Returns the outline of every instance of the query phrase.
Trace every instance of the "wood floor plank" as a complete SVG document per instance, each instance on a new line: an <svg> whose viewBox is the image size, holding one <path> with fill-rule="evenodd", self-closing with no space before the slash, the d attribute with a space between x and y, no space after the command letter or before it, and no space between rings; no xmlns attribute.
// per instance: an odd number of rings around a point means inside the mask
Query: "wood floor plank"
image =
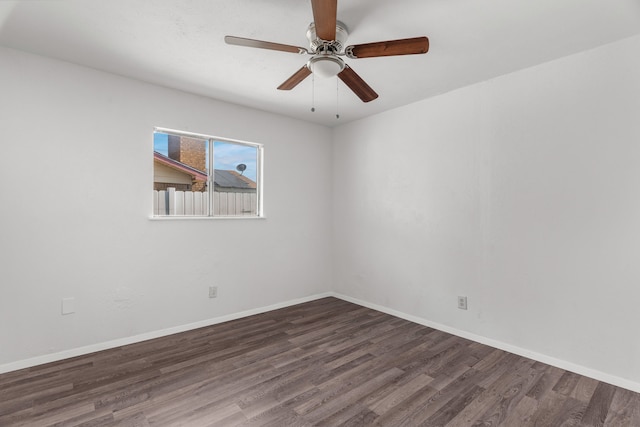
<svg viewBox="0 0 640 427"><path fill-rule="evenodd" d="M509 412L501 424L507 426L524 426L531 425L531 421L534 420L533 414L537 411L539 402L526 394ZM466 424L457 424L457 426L471 425L471 422ZM446 427L455 427L453 425Z"/></svg>
<svg viewBox="0 0 640 427"><path fill-rule="evenodd" d="M355 415L351 418L345 421L341 426L344 427L358 427L373 426L378 416L377 414L365 408L361 412Z"/></svg>
<svg viewBox="0 0 640 427"><path fill-rule="evenodd" d="M389 387L379 389L379 393L374 393L366 398L364 402L370 410L380 415L385 413L397 406L401 402L417 392L424 388L432 382L433 378L421 372L418 376L413 376L406 381L394 383Z"/></svg>
<svg viewBox="0 0 640 427"><path fill-rule="evenodd" d="M323 401L323 404L306 414L305 418L315 424L326 425L338 425L359 413L364 409L359 403L362 399L379 388L384 386L401 375L402 371L394 367L387 370L364 382L357 382L355 387L343 388L341 393L335 399Z"/></svg>
<svg viewBox="0 0 640 427"><path fill-rule="evenodd" d="M541 400L555 385L564 374L565 371L551 366L547 366L543 374L529 390L526 395L536 400Z"/></svg>
<svg viewBox="0 0 640 427"><path fill-rule="evenodd" d="M501 425L509 415L524 397L529 389L543 373L538 370L532 368L533 361L522 358L512 371L506 372L497 380L493 383L487 391L487 394L496 398L489 398L487 402L494 402L490 405L485 405L486 410L479 415L475 420L474 424L487 425Z"/></svg>
<svg viewBox="0 0 640 427"><path fill-rule="evenodd" d="M560 418L561 410L568 398L567 396L558 393L551 389L548 393L546 393L538 403L536 410L532 415L523 425L523 427L554 427L561 424Z"/></svg>
<svg viewBox="0 0 640 427"><path fill-rule="evenodd" d="M481 386L474 385L474 386L465 388L462 392L458 393L451 398L448 402L420 424L420 425L437 427L446 425L481 394L485 391Z"/></svg>
<svg viewBox="0 0 640 427"><path fill-rule="evenodd" d="M512 371L505 372L482 393L464 407L450 422L450 426L461 426L477 424L497 425L503 423L509 415L524 397L526 393L544 372L533 367L535 363L530 360L522 358Z"/></svg>
<svg viewBox="0 0 640 427"><path fill-rule="evenodd" d="M374 426L400 426L412 417L415 412L428 404L429 400L438 393L438 390L432 388L428 385L426 385L400 401L400 402L380 415L376 420Z"/></svg>
<svg viewBox="0 0 640 427"><path fill-rule="evenodd" d="M326 298L224 323L0 375L0 427L101 426L146 427L185 426L261 426L430 426L465 427L474 426L537 427L579 426L640 427L640 394L624 389L338 299Z"/></svg>
<svg viewBox="0 0 640 427"><path fill-rule="evenodd" d="M587 427L599 427L603 426L608 414L615 392L616 391L614 386L601 382L599 382L588 404L586 411L582 420L583 425Z"/></svg>
<svg viewBox="0 0 640 427"><path fill-rule="evenodd" d="M640 394L632 392L628 390L617 388L611 404L610 410L604 423L604 427L612 427L616 426L625 427L640 426Z"/></svg>

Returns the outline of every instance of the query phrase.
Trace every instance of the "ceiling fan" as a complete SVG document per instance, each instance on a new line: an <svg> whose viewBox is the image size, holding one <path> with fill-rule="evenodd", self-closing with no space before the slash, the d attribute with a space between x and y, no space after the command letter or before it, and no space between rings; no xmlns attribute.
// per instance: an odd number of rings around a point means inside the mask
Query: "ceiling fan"
<svg viewBox="0 0 640 427"><path fill-rule="evenodd" d="M311 0L314 21L308 27L307 34L310 44L310 49L277 43L225 35L225 43L232 45L274 50L293 53L311 55L310 60L277 88L281 90L291 90L313 73L323 77L337 76L364 102L369 102L377 98L378 94L342 59L343 55L351 59L428 53L429 41L426 36L353 45L344 47L345 42L348 36L348 31L345 25L337 19L337 0Z"/></svg>

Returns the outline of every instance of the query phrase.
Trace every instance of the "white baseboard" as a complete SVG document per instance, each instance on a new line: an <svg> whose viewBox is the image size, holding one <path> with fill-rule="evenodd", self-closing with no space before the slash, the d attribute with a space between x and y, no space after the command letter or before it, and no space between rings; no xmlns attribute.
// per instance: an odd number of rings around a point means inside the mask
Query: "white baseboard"
<svg viewBox="0 0 640 427"><path fill-rule="evenodd" d="M54 353L0 365L0 374L27 368L39 365L88 354L95 352L114 348L174 334L217 324L287 307L294 305L311 301L326 297L333 296L331 293L324 293L272 305L249 310L170 328L104 342Z"/></svg>
<svg viewBox="0 0 640 427"><path fill-rule="evenodd" d="M626 389L640 393L640 383L635 382L563 360L508 344L503 342L444 325L378 305L337 293L333 292L331 296L362 306L385 313L419 324L439 330L467 339L525 357L562 369L569 371Z"/></svg>
<svg viewBox="0 0 640 427"><path fill-rule="evenodd" d="M640 393L640 384L632 381L546 355L511 345L506 343L417 317L382 306L333 292L329 292L320 294L218 317L184 325L137 335L36 357L6 364L0 366L0 374L79 356L174 334L250 316L328 297L333 297L395 316L409 321L446 332L467 339L525 357L620 387Z"/></svg>

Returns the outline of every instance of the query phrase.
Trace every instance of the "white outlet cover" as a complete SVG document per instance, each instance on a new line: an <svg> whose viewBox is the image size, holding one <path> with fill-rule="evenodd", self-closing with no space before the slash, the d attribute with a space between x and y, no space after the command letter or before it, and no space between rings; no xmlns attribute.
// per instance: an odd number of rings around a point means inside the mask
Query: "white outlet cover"
<svg viewBox="0 0 640 427"><path fill-rule="evenodd" d="M75 298L63 298L62 301L62 315L65 315L75 313Z"/></svg>

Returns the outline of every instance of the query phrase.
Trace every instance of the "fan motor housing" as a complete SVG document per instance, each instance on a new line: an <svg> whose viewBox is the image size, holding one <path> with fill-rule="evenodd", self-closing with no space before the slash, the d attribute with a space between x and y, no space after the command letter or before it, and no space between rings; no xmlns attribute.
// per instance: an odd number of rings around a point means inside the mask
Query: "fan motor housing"
<svg viewBox="0 0 640 427"><path fill-rule="evenodd" d="M323 53L336 54L342 52L349 34L346 25L338 20L336 23L336 36L335 40L323 40L317 37L315 23L312 22L308 27L306 35L309 41L312 52L317 53Z"/></svg>

